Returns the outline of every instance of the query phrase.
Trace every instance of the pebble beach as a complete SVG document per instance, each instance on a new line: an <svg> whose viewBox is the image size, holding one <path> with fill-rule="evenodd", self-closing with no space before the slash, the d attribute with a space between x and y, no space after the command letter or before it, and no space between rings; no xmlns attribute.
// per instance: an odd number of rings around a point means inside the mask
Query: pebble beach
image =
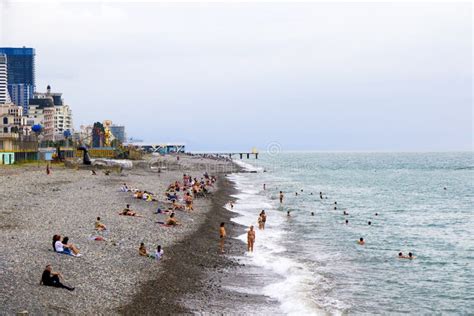
<svg viewBox="0 0 474 316"><path fill-rule="evenodd" d="M169 184L182 178L183 172L200 178L206 172L218 175L219 180L212 191L220 190L220 179L225 179L225 173L233 171L233 164L224 160L205 159L200 157L183 156L178 162L175 157L162 157L160 163L167 166L159 173L146 163L136 163L133 169L106 175L100 170L93 176L90 170L65 168L53 165L51 174L47 176L43 167L30 166L0 169L0 233L2 242L0 246L0 303L2 314L14 314L24 312L35 314L65 313L70 314L109 314L114 313L133 314L134 309L127 309L137 298L138 293L149 283L160 279L167 261L179 259L174 251L175 246L192 235L196 236L207 219L214 197L195 199L194 212L177 211L176 215L182 225L175 227L165 227L155 222L165 220L168 215L155 213L158 207L168 208L164 193ZM65 277L64 283L76 287L74 292L40 285L41 274L46 264L51 264L54 271L60 271ZM83 256L75 257L54 253L51 242L54 234L68 237L80 250ZM122 184L155 193L161 201L151 202L135 199L131 192L119 192ZM142 241L151 252L160 244L164 250L164 259L158 261L138 255L138 247ZM94 227L95 218L99 216L108 229L103 235L105 242L92 239L97 233ZM144 217L131 217L117 215L126 205ZM220 204L229 197L221 197ZM171 308L175 303L168 302Z"/></svg>

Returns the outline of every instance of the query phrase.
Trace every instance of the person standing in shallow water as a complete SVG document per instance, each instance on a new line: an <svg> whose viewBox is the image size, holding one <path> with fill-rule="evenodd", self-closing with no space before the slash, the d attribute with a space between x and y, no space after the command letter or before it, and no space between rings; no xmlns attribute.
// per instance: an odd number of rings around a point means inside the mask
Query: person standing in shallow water
<svg viewBox="0 0 474 316"><path fill-rule="evenodd" d="M226 236L225 224L223 221L220 225L219 236L220 234L220 252L223 253L224 253L224 244Z"/></svg>
<svg viewBox="0 0 474 316"><path fill-rule="evenodd" d="M260 214L261 223L261 227L260 229L264 230L265 228L266 221L267 217L264 210L262 210Z"/></svg>
<svg viewBox="0 0 474 316"><path fill-rule="evenodd" d="M253 250L255 239L255 234L254 227L255 226L251 225L247 234L248 248L248 252L253 252Z"/></svg>
<svg viewBox="0 0 474 316"><path fill-rule="evenodd" d="M280 203L281 205L283 203L284 195L282 191L281 190L279 195Z"/></svg>

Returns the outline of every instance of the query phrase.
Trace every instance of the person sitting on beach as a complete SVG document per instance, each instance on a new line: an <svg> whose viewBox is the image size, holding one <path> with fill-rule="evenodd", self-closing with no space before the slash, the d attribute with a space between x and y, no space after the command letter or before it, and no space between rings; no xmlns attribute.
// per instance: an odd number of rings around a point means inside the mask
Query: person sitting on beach
<svg viewBox="0 0 474 316"><path fill-rule="evenodd" d="M365 243L364 238L361 237L358 242L359 245L365 245Z"/></svg>
<svg viewBox="0 0 474 316"><path fill-rule="evenodd" d="M97 217L95 224L95 229L98 231L103 231L107 229L105 225L101 222L101 218L99 217Z"/></svg>
<svg viewBox="0 0 474 316"><path fill-rule="evenodd" d="M163 256L164 252L161 247L161 245L158 245L156 250L155 253L155 259L157 260L161 260L162 256Z"/></svg>
<svg viewBox="0 0 474 316"><path fill-rule="evenodd" d="M251 225L247 234L248 248L248 252L253 252L253 250L255 239L255 233L253 225Z"/></svg>
<svg viewBox="0 0 474 316"><path fill-rule="evenodd" d="M166 222L166 225L176 226L181 224L176 220L175 215L175 213L171 213L169 217Z"/></svg>
<svg viewBox="0 0 474 316"><path fill-rule="evenodd" d="M72 248L74 248L75 249L77 254L79 254L79 252L77 248L75 247L66 247L65 246L61 240L61 236L59 235L54 235L53 238L53 248L55 252L69 255L73 256L77 255L72 251ZM66 242L68 241L67 239Z"/></svg>
<svg viewBox="0 0 474 316"><path fill-rule="evenodd" d="M64 237L62 241L63 247L65 249L69 249L76 257L82 256L80 253L79 249L73 244L71 243L69 243L69 239L66 235L66 237Z"/></svg>
<svg viewBox="0 0 474 316"><path fill-rule="evenodd" d="M223 253L224 253L224 244L226 236L225 224L223 221L220 225L219 233L220 239L220 252Z"/></svg>
<svg viewBox="0 0 474 316"><path fill-rule="evenodd" d="M60 288L64 288L72 292L75 288L74 287L70 287L65 285L60 282L60 279L64 279L63 275L59 272L53 272L52 269L52 265L48 264L42 274L40 285L51 286Z"/></svg>
<svg viewBox="0 0 474 316"><path fill-rule="evenodd" d="M168 200L173 201L173 200L177 200L178 198L177 194L175 193L172 194L168 192L165 193L165 194Z"/></svg>
<svg viewBox="0 0 474 316"><path fill-rule="evenodd" d="M144 243L143 242L140 244L139 251L139 255L142 256L153 258L155 257L154 255L149 253L146 248Z"/></svg>

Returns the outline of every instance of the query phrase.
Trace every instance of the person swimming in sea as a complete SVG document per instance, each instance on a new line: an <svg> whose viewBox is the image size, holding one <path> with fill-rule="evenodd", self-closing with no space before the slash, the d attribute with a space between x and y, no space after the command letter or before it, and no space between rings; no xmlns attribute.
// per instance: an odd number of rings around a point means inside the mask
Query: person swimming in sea
<svg viewBox="0 0 474 316"><path fill-rule="evenodd" d="M415 258L411 252L409 252L408 256L402 254L404 253L400 252L399 251L398 258L403 259L410 259L410 260Z"/></svg>
<svg viewBox="0 0 474 316"><path fill-rule="evenodd" d="M348 215L350 214L345 211L343 211L343 215Z"/></svg>
<svg viewBox="0 0 474 316"><path fill-rule="evenodd" d="M287 211L287 217L290 217L290 211Z"/></svg>
<svg viewBox="0 0 474 316"><path fill-rule="evenodd" d="M311 212L311 216L314 216L314 212Z"/></svg>
<svg viewBox="0 0 474 316"><path fill-rule="evenodd" d="M371 221L368 221L368 225L371 225Z"/></svg>
<svg viewBox="0 0 474 316"><path fill-rule="evenodd" d="M349 222L350 221L346 219L345 222L345 224L348 224Z"/></svg>
<svg viewBox="0 0 474 316"><path fill-rule="evenodd" d="M364 238L361 237L358 242L359 245L365 245L365 243Z"/></svg>

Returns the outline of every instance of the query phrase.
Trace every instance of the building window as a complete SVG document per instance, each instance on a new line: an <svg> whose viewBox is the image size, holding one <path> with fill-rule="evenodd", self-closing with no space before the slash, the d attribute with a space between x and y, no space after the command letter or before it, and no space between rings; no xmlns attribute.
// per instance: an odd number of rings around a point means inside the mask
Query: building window
<svg viewBox="0 0 474 316"><path fill-rule="evenodd" d="M3 124L8 124L8 119L9 118L5 117L3 119Z"/></svg>

